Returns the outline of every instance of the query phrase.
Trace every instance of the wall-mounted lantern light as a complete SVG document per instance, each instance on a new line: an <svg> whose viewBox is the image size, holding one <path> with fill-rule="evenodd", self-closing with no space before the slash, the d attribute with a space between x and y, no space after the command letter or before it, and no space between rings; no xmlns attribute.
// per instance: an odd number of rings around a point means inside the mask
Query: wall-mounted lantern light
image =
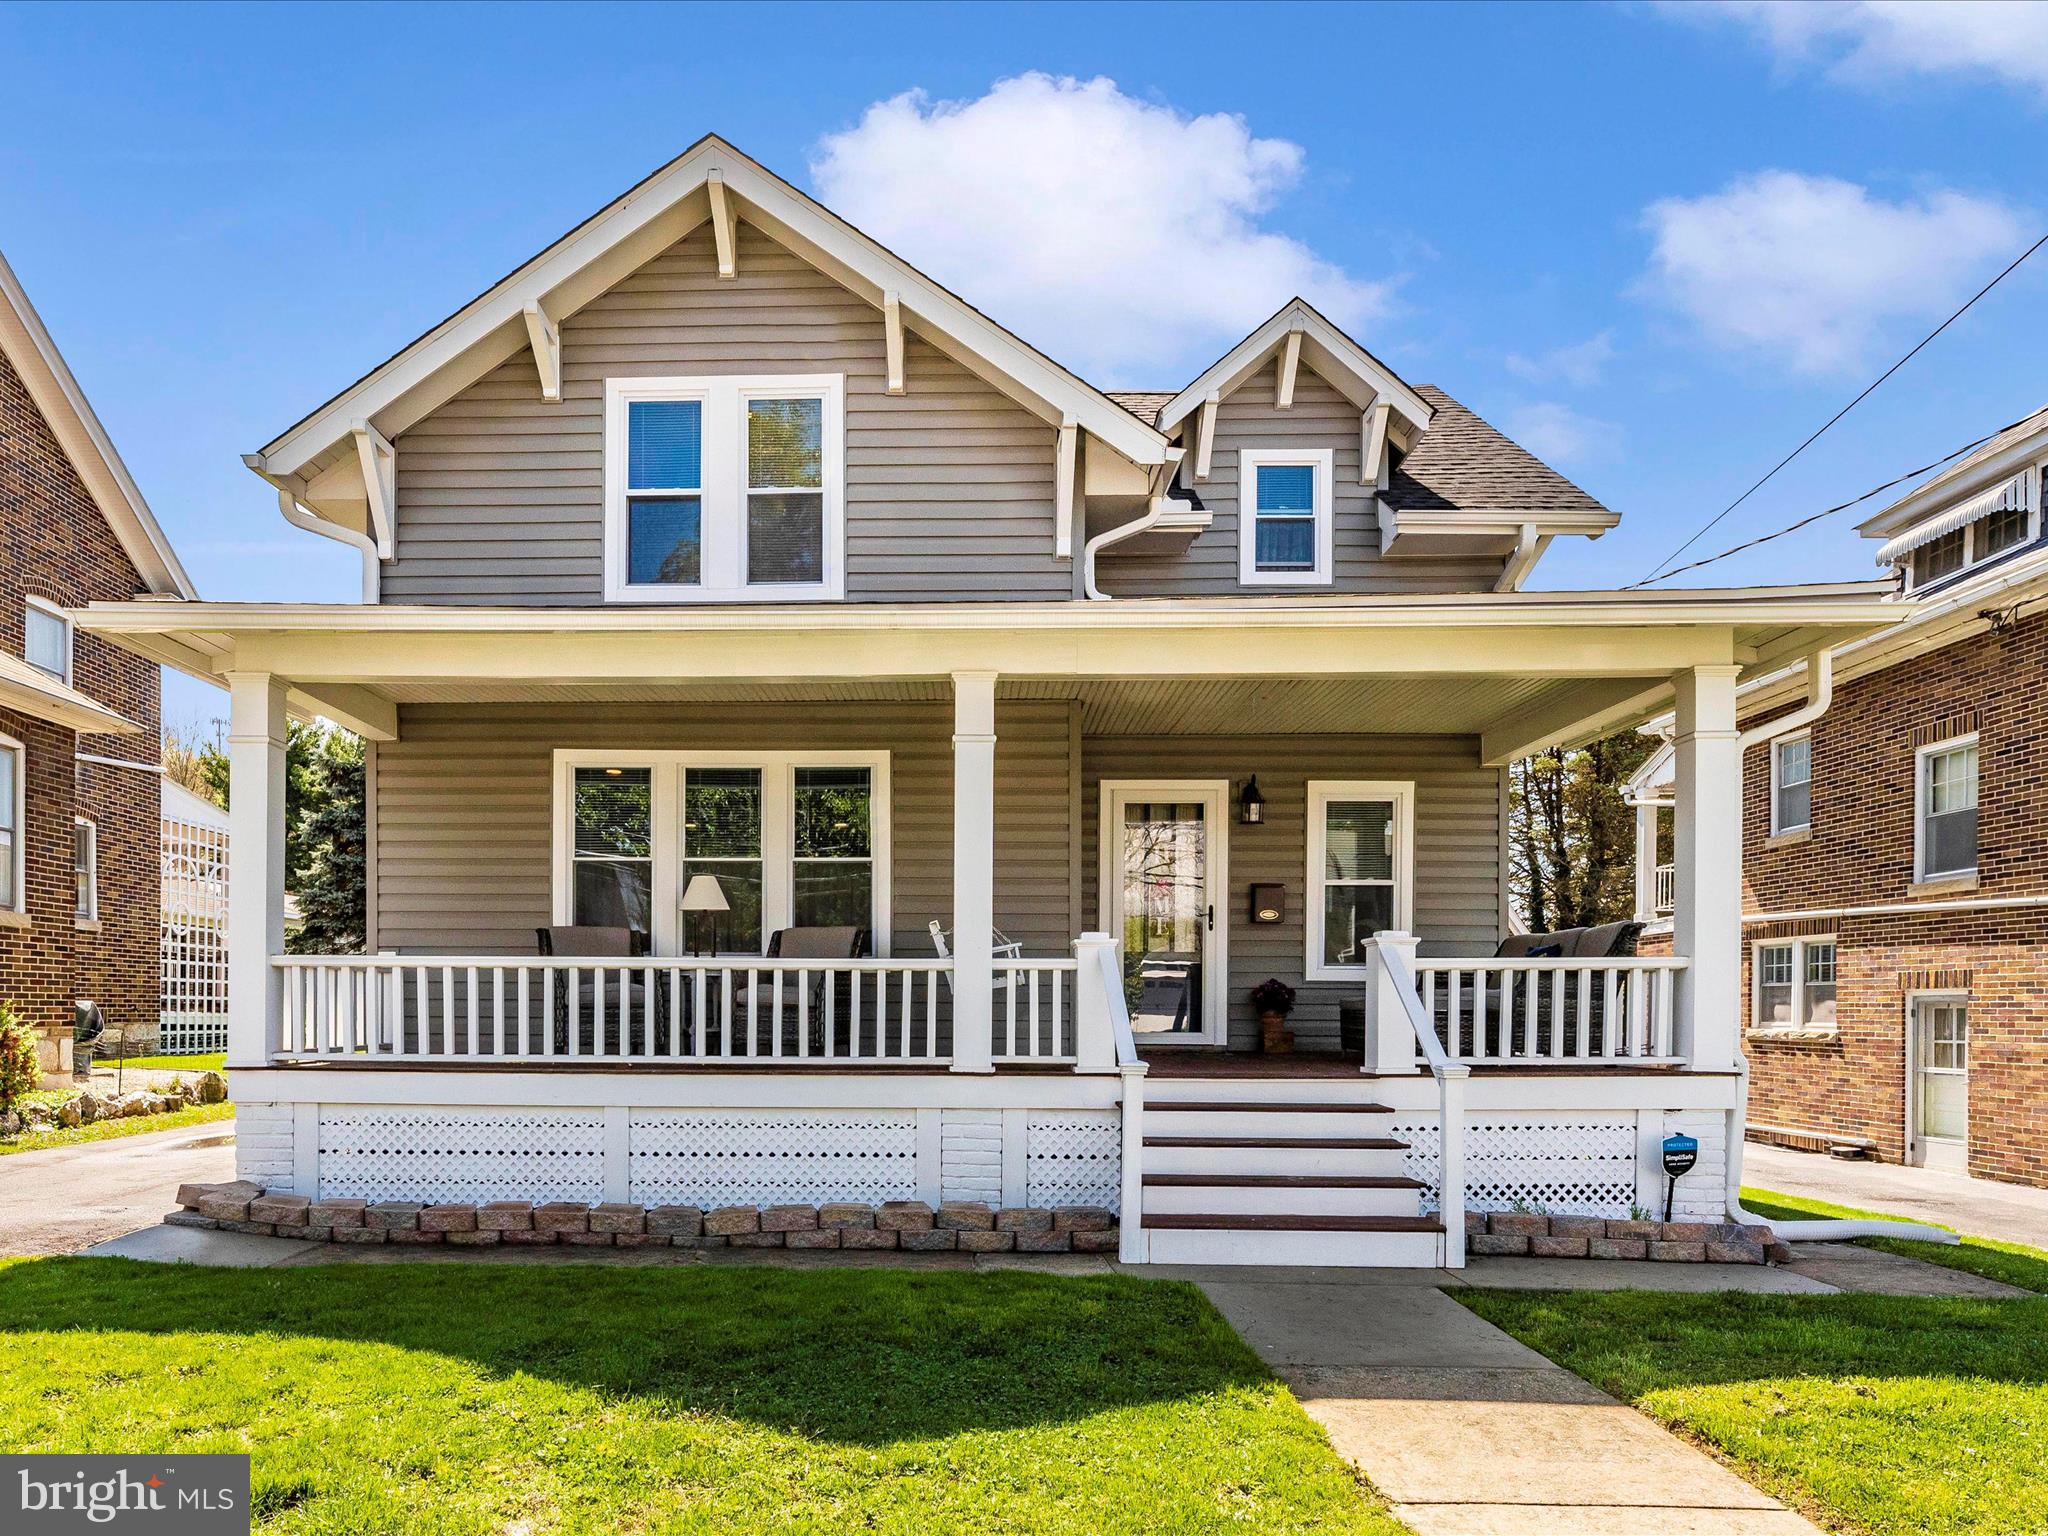
<svg viewBox="0 0 2048 1536"><path fill-rule="evenodd" d="M1256 774L1249 778L1240 798L1241 820L1245 825L1263 824L1265 798L1257 786Z"/></svg>

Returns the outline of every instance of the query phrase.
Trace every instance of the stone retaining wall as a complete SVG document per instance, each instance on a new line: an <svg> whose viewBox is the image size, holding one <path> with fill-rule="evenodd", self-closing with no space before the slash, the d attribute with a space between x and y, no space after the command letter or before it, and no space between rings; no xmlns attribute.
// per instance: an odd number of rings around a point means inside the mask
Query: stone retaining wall
<svg viewBox="0 0 2048 1536"><path fill-rule="evenodd" d="M1467 1251L1472 1256L1515 1256L1757 1264L1790 1259L1790 1248L1776 1240L1769 1228L1729 1223L1665 1222L1520 1212L1466 1213Z"/></svg>
<svg viewBox="0 0 2048 1536"><path fill-rule="evenodd" d="M439 1204L318 1198L271 1192L250 1181L182 1185L166 1224L340 1243L718 1248L722 1247L1115 1254L1119 1236L1116 1216L1102 1207L1000 1208L973 1202L944 1202L935 1208L918 1201L700 1208L680 1205L509 1201Z"/></svg>

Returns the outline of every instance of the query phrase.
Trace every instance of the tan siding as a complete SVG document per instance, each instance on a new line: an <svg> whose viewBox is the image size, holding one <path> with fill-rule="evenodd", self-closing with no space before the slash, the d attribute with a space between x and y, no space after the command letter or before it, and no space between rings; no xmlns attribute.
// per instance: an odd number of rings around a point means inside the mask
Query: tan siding
<svg viewBox="0 0 2048 1536"><path fill-rule="evenodd" d="M950 925L952 838L951 707L904 701L803 705L407 705L401 713L401 740L379 745L375 755L375 895L379 945L400 950L469 953L532 953L535 929L550 917L552 753L557 747L684 748L714 744L721 750L886 749L891 753L894 947L902 955L930 953L926 924L935 917ZM996 923L1035 954L1064 953L1076 927L1069 905L1067 707L1060 702L1025 702L998 707Z"/></svg>
<svg viewBox="0 0 2048 1536"><path fill-rule="evenodd" d="M1300 988L1294 1026L1303 1046L1335 1047L1338 1001L1364 995L1364 980L1303 985L1307 783L1310 779L1411 780L1416 785L1415 907L1423 954L1491 953L1499 938L1499 774L1479 764L1474 741L1461 737L1307 736L1303 737L1088 737L1083 742L1084 868L1097 872L1101 781L1156 778L1230 779L1234 793L1255 772L1266 801L1266 822L1255 828L1233 822L1229 829L1229 891L1218 895L1219 914L1229 920L1229 1025L1232 1046L1253 1045L1258 1029L1245 995L1256 982L1274 975ZM1257 927L1247 922L1251 884L1278 882L1286 893L1286 921ZM1098 874L1090 873L1085 883L1084 913L1089 927L1098 926Z"/></svg>
<svg viewBox="0 0 2048 1536"><path fill-rule="evenodd" d="M564 400L541 402L533 360L523 351L408 430L397 442L397 554L383 572L386 601L591 606L602 602L602 407L606 377L838 371L846 376L847 591L852 600L1058 598L1071 594L1071 569L1053 558L1053 429L914 336L906 352L907 394L887 396L881 314L749 226L741 227L739 279L719 282L708 228L686 238L562 324Z"/></svg>
<svg viewBox="0 0 2048 1536"><path fill-rule="evenodd" d="M1360 412L1305 364L1298 371L1293 405L1284 412L1276 407L1277 363L1263 369L1220 403L1208 480L1192 480L1192 435L1184 473L1199 499L1212 511L1212 523L1181 555L1117 556L1112 548L1099 562L1099 580L1107 592L1129 596L1180 596L1305 590L1348 592L1489 590L1503 566L1499 558L1382 561L1379 554L1378 522L1372 492L1359 484ZM1333 532L1334 579L1330 588L1264 588L1239 585L1239 451L1246 449L1333 449L1335 520Z"/></svg>

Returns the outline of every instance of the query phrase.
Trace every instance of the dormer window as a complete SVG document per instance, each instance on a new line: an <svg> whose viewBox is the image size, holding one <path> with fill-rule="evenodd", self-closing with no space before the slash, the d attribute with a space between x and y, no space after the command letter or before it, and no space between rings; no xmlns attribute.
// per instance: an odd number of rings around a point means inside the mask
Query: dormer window
<svg viewBox="0 0 2048 1536"><path fill-rule="evenodd" d="M841 375L617 379L607 381L605 591L610 601L670 603L821 600L844 596L843 387Z"/></svg>
<svg viewBox="0 0 2048 1536"><path fill-rule="evenodd" d="M1879 558L1905 564L1910 589L1916 592L1951 579L2038 542L2041 538L2040 505L2041 476L2048 471L2036 466L1949 508L1894 540Z"/></svg>
<svg viewBox="0 0 2048 1536"><path fill-rule="evenodd" d="M1247 449L1240 452L1240 583L1248 585L1329 584L1332 578L1332 526L1333 454L1328 450L1286 452Z"/></svg>
<svg viewBox="0 0 2048 1536"><path fill-rule="evenodd" d="M1913 570L1914 584L1919 587L1961 571L1967 560L1966 530L1958 528L1931 541L1913 554Z"/></svg>

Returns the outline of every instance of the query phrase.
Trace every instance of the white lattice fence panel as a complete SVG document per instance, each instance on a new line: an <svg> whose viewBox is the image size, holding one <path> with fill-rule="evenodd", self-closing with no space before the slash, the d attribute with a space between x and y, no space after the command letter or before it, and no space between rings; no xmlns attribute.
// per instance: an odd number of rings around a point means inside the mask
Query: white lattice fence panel
<svg viewBox="0 0 2048 1536"><path fill-rule="evenodd" d="M1026 1141L1026 1204L1037 1209L1084 1204L1119 1210L1121 1186L1121 1124L1116 1110L1065 1114L1033 1113L1028 1121Z"/></svg>
<svg viewBox="0 0 2048 1536"><path fill-rule="evenodd" d="M836 1199L871 1203L916 1197L916 1123L914 1110L846 1112L634 1112L630 1120L629 1198L647 1205L671 1203L710 1207L733 1204L816 1203Z"/></svg>
<svg viewBox="0 0 2048 1536"><path fill-rule="evenodd" d="M603 1198L603 1120L600 1112L538 1109L442 1109L392 1110L323 1107L319 1114L320 1194L376 1200L473 1201L512 1199L599 1201Z"/></svg>
<svg viewBox="0 0 2048 1536"><path fill-rule="evenodd" d="M229 838L226 830L166 817L160 823L160 1021L158 1050L168 1053L210 1052L226 1049L227 990L226 931Z"/></svg>
<svg viewBox="0 0 2048 1536"><path fill-rule="evenodd" d="M1635 1118L1530 1114L1468 1123L1466 1135L1467 1205L1471 1210L1492 1211L1522 1207L1547 1213L1628 1217L1637 1197ZM1441 1133L1437 1120L1394 1125L1392 1135L1409 1143L1405 1172L1424 1185L1423 1209L1435 1210L1441 1167Z"/></svg>

